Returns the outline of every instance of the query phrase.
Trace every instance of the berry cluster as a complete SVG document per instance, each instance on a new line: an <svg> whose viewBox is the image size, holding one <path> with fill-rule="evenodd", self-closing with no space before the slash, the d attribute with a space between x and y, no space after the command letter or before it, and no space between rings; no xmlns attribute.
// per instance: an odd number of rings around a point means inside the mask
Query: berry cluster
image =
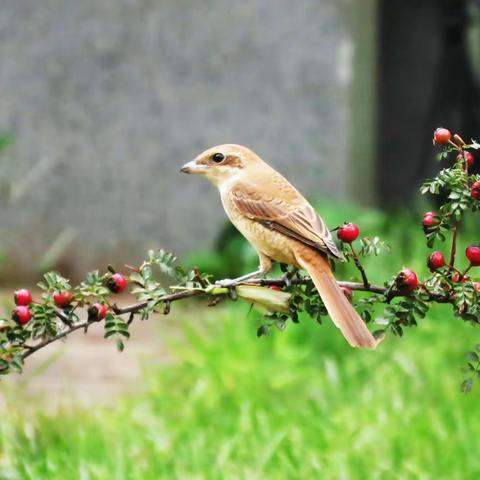
<svg viewBox="0 0 480 480"><path fill-rule="evenodd" d="M32 313L30 309L33 299L31 292L28 289L22 288L14 292L14 301L16 306L12 312L12 319L18 326L24 326L29 323L32 318ZM79 304L79 298L76 299L75 292L70 289L58 289L53 291L49 291L47 295L44 296L47 303L53 302L54 306L67 312L72 312ZM119 273L113 273L107 277L104 283L110 292L118 294L124 292L127 286L127 280L125 276ZM88 313L90 321L98 321L105 318L108 310L104 303L94 302L88 309Z"/></svg>
<svg viewBox="0 0 480 480"><path fill-rule="evenodd" d="M12 319L19 325L26 325L30 320L32 316L29 307L32 301L32 296L29 290L23 288L14 292L14 301L16 306L12 313Z"/></svg>
<svg viewBox="0 0 480 480"><path fill-rule="evenodd" d="M346 252L347 256L351 256L356 266L362 275L365 286L368 287L369 282L366 278L366 274L362 267L357 253L352 244L360 236L360 230L358 226L350 222L346 223L337 229L337 238L342 242L350 245L351 252ZM402 295L407 295L413 292L418 287L418 279L416 273L406 267L405 269L401 270L395 279L395 285L398 292ZM350 288L343 287L342 289L349 300L352 300L352 292ZM369 243L369 239L362 239L364 246ZM363 256L367 255L365 249L362 249L361 254ZM432 221L435 214L429 211L427 215L432 215Z"/></svg>
<svg viewBox="0 0 480 480"><path fill-rule="evenodd" d="M469 282L467 272L473 267L480 266L480 246L472 244L466 248L465 254L469 262L468 268L463 272L458 270L455 265L456 245L459 225L464 214L469 210L473 212L480 210L480 179L478 175L471 174L470 169L475 165L475 155L468 149L478 149L480 145L474 142L470 145L466 144L458 134L453 135L447 128L437 128L434 133L434 144L444 146L444 150L438 155L440 160L448 158L450 153L456 152L454 163L449 167L441 171L435 179L427 181L421 189L422 193L440 194L447 198L441 207L439 212L426 212L423 217L422 226L430 248L437 240L445 241L447 231L452 232L452 251L448 263L441 251L433 251L427 259L427 264L431 272L437 272L433 280L448 290L452 283ZM478 290L479 282L473 282L473 287Z"/></svg>
<svg viewBox="0 0 480 480"><path fill-rule="evenodd" d="M385 310L388 326L373 333L383 335L387 329L398 335L402 335L402 327L417 324L416 316L424 317L428 309L428 302L451 303L454 307L456 314L467 320L480 324L480 282L467 275L473 267L480 266L480 245L472 244L466 248L465 255L468 262L468 267L460 271L456 265L456 257L458 230L464 215L469 211L475 212L480 210L480 176L470 173L470 169L475 165L475 155L469 150L480 148L476 141L468 146L458 134L452 135L447 128L439 128L434 131L433 140L434 144L443 147L438 159L446 159L451 153L455 153L453 164L441 171L435 179L426 181L422 188L422 193L440 194L446 199L437 211L428 211L423 214L422 227L429 247L433 250L426 259L431 275L421 281L413 270L404 267L386 286L384 300L391 305ZM359 228L351 223L346 223L337 230L337 238L350 247L342 249L347 256L353 260L361 274L365 288L368 292L369 283L356 251L352 244L359 236ZM448 232L452 234L452 245L448 260L442 251L432 249L436 241L446 241ZM367 321L373 314L371 307L377 300L370 299L356 305ZM346 295L350 298L351 291L345 290ZM395 297L403 297L397 301L393 301ZM362 246L367 239L361 239Z"/></svg>

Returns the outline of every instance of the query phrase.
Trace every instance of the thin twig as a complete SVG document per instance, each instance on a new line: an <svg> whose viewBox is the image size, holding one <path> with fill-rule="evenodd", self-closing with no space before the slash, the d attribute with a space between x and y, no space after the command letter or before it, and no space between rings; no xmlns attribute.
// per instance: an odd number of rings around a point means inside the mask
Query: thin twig
<svg viewBox="0 0 480 480"><path fill-rule="evenodd" d="M452 238L452 243L450 259L450 264L449 262L450 269L454 269L455 268L454 264L455 264L456 249L457 243L457 225L453 225L452 228L453 233Z"/></svg>
<svg viewBox="0 0 480 480"><path fill-rule="evenodd" d="M353 259L356 267L359 271L361 275L365 288L368 289L370 286L366 273L354 248L352 244L350 244L350 246L352 253Z"/></svg>
<svg viewBox="0 0 480 480"><path fill-rule="evenodd" d="M469 272L472 267L471 263L461 274L460 280L465 278L468 272Z"/></svg>
<svg viewBox="0 0 480 480"><path fill-rule="evenodd" d="M197 266L195 266L193 272L194 270L194 280L199 283L202 287L202 288L206 288L207 286L206 282L205 281L202 277L200 272Z"/></svg>
<svg viewBox="0 0 480 480"><path fill-rule="evenodd" d="M68 326L72 325L72 323L71 319L67 316L65 314L62 310L55 308L55 314L64 324Z"/></svg>
<svg viewBox="0 0 480 480"><path fill-rule="evenodd" d="M86 321L81 323L71 326L67 329L53 337L46 339L34 346L31 346L28 351L23 354L22 358L25 359L37 351L45 347L51 343L64 337L65 337L74 331L86 327L90 322Z"/></svg>

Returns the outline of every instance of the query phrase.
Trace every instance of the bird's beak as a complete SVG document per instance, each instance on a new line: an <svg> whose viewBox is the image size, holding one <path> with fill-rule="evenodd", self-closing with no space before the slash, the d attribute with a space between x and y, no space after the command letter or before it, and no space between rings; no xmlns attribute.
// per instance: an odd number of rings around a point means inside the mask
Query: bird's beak
<svg viewBox="0 0 480 480"><path fill-rule="evenodd" d="M199 164L194 160L185 164L180 170L181 172L189 174L198 174L205 173L208 168L208 166Z"/></svg>

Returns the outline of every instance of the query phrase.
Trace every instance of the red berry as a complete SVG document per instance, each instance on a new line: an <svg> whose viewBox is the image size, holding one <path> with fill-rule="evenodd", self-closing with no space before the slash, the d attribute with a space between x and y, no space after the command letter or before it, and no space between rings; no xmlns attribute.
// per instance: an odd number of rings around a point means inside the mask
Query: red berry
<svg viewBox="0 0 480 480"><path fill-rule="evenodd" d="M359 235L360 231L358 226L352 223L346 223L337 230L337 236L342 242L350 243L357 239Z"/></svg>
<svg viewBox="0 0 480 480"><path fill-rule="evenodd" d="M14 301L17 306L28 306L32 301L32 296L29 290L23 288L14 292Z"/></svg>
<svg viewBox="0 0 480 480"><path fill-rule="evenodd" d="M428 228L439 224L440 220L437 213L433 212L427 212L424 214L423 221L423 226Z"/></svg>
<svg viewBox="0 0 480 480"><path fill-rule="evenodd" d="M433 251L428 258L427 264L430 270L435 270L441 268L445 265L445 261L444 257L442 253L438 251Z"/></svg>
<svg viewBox="0 0 480 480"><path fill-rule="evenodd" d="M423 225L426 227L430 227L438 224L438 222L436 218L432 216L428 216L423 218Z"/></svg>
<svg viewBox="0 0 480 480"><path fill-rule="evenodd" d="M120 293L124 291L127 285L127 283L126 279L123 275L119 273L115 273L108 279L107 283L107 287L114 293Z"/></svg>
<svg viewBox="0 0 480 480"><path fill-rule="evenodd" d="M474 164L475 159L474 155L470 152L467 151L463 153L459 153L456 158L458 162L459 161L463 161L463 159L466 159L468 167L471 168Z"/></svg>
<svg viewBox="0 0 480 480"><path fill-rule="evenodd" d="M27 324L30 320L32 316L30 311L28 307L26 306L21 305L14 308L12 312L12 319L19 325L23 325Z"/></svg>
<svg viewBox="0 0 480 480"><path fill-rule="evenodd" d="M90 321L99 321L105 318L105 317L107 313L107 309L104 304L98 303L94 303L96 304L91 305L88 310L88 317Z"/></svg>
<svg viewBox="0 0 480 480"><path fill-rule="evenodd" d="M451 137L451 134L449 130L444 128L437 128L434 133L434 143L441 145L448 143Z"/></svg>
<svg viewBox="0 0 480 480"><path fill-rule="evenodd" d="M466 248L465 253L472 266L480 266L480 245L471 245Z"/></svg>
<svg viewBox="0 0 480 480"><path fill-rule="evenodd" d="M282 290L279 286L273 285L272 284L269 288L272 290L277 291L282 291Z"/></svg>
<svg viewBox="0 0 480 480"><path fill-rule="evenodd" d="M476 181L472 184L470 192L471 197L477 200L480 200L480 180Z"/></svg>
<svg viewBox="0 0 480 480"><path fill-rule="evenodd" d="M418 285L418 279L416 273L409 269L405 268L397 275L396 280L396 285L398 290L402 293L411 293Z"/></svg>
<svg viewBox="0 0 480 480"><path fill-rule="evenodd" d="M56 306L60 308L63 308L69 305L70 305L73 300L74 296L72 292L70 291L62 291L60 292L56 292L53 296L54 301Z"/></svg>

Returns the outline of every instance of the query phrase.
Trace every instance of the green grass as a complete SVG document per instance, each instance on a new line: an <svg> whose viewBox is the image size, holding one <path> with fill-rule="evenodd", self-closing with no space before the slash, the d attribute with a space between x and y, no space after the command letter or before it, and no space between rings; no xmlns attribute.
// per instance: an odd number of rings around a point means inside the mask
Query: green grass
<svg viewBox="0 0 480 480"><path fill-rule="evenodd" d="M375 352L350 349L327 319L322 327L304 317L299 325L290 324L284 333L275 331L260 340L254 336L260 319L240 303L214 309L176 308L167 326L177 325L181 334L169 347L175 361L163 367L146 367L141 379L145 391L123 397L119 403L85 410L75 408L47 416L40 400L34 409L26 409L20 398L10 391L0 425L0 479L126 479L434 479L463 480L480 478L480 403L477 389L467 396L459 392L465 353L480 337L474 328L453 317L449 306L436 306L419 327L407 329L402 339L389 336ZM397 247L390 257L369 260L369 270L375 280L382 280L404 264L423 272L426 249L419 228L411 229L411 219L398 217L390 224L381 216L365 229L378 232ZM351 271L342 270L342 275L351 276ZM159 326L159 334L168 335L163 328Z"/></svg>
<svg viewBox="0 0 480 480"><path fill-rule="evenodd" d="M320 326L305 318L300 324L258 340L254 335L256 320L243 305L225 310L210 311L194 321L183 322L185 338L171 347L178 362L161 368L147 369L142 380L147 392L123 398L119 404L47 415L42 412L41 401L34 412L26 413L19 399L11 397L0 426L0 478L50 479L282 479L286 478L409 479L474 479L480 476L479 393L464 395L459 392L461 353L472 341L473 328L451 319L447 310L440 307L418 328L409 330L403 339L390 338L375 352L353 350L346 346L335 328L328 324ZM190 311L183 311L175 320L192 315Z"/></svg>

